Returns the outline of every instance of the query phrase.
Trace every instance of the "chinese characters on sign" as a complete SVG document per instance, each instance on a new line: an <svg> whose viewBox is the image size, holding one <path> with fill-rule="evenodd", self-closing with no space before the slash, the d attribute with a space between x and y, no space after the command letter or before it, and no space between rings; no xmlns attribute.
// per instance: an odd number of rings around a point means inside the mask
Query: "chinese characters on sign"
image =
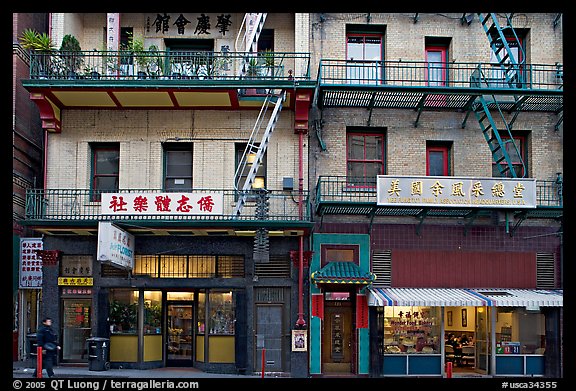
<svg viewBox="0 0 576 391"><path fill-rule="evenodd" d="M121 268L131 270L134 264L134 252L135 244L133 235L123 230L109 222L99 222L98 233L97 259L102 262L108 262Z"/></svg>
<svg viewBox="0 0 576 391"><path fill-rule="evenodd" d="M377 180L377 204L385 206L425 206L448 207L478 207L511 208L536 208L536 190L535 179L511 178L479 178L416 176L404 176L378 175Z"/></svg>
<svg viewBox="0 0 576 391"><path fill-rule="evenodd" d="M42 284L42 260L37 254L37 250L43 250L43 243L41 238L20 238L20 254L19 277L19 288L41 288Z"/></svg>
<svg viewBox="0 0 576 391"><path fill-rule="evenodd" d="M209 15L202 13L198 16L194 18L187 18L181 13L173 19L171 15L166 13L161 14L157 13L153 20L150 16L147 17L146 24L146 29L149 34L151 25L153 25L155 33L170 34L170 26L176 26L177 35L185 35L186 25L194 23L189 19L196 19L195 29L191 35L199 36L204 34L208 35L211 34L212 24L211 17L213 21L214 15ZM230 20L231 16L230 14L220 14L215 16L216 22L214 28L225 37L227 31L229 31L232 24ZM171 19L176 21L170 23Z"/></svg>
<svg viewBox="0 0 576 391"><path fill-rule="evenodd" d="M91 277L58 277L58 285L61 286L93 286L93 278Z"/></svg>
<svg viewBox="0 0 576 391"><path fill-rule="evenodd" d="M102 214L111 215L223 215L223 193L119 193L103 193L102 197L101 210Z"/></svg>

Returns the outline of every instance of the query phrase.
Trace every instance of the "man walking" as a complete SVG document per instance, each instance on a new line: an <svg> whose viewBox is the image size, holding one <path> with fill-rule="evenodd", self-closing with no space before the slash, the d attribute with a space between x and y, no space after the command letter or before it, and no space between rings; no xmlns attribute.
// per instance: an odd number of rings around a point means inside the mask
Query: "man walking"
<svg viewBox="0 0 576 391"><path fill-rule="evenodd" d="M37 331L37 345L42 348L42 366L47 372L49 378L54 377L53 367L56 357L57 352L60 348L57 343L57 337L52 328L52 318L47 317L42 320L42 326ZM38 368L36 368L32 377L37 377L37 372Z"/></svg>

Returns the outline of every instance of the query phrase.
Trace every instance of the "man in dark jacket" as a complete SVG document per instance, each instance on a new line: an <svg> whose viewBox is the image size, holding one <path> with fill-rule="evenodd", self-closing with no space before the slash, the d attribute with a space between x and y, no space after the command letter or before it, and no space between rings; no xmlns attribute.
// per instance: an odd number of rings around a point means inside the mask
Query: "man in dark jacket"
<svg viewBox="0 0 576 391"><path fill-rule="evenodd" d="M47 372L49 378L54 377L53 367L57 353L60 348L57 344L57 337L52 328L52 319L48 317L42 320L42 324L37 331L37 345L42 347L42 366ZM33 377L37 377L37 369L35 369Z"/></svg>

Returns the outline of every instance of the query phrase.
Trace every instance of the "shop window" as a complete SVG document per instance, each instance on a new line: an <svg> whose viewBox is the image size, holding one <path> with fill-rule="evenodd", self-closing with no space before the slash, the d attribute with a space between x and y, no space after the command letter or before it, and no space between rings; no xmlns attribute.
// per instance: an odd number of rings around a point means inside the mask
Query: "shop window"
<svg viewBox="0 0 576 391"><path fill-rule="evenodd" d="M378 308L378 316L383 318L383 350L385 354L395 354L440 353L441 343L440 307L412 306L387 306Z"/></svg>
<svg viewBox="0 0 576 391"><path fill-rule="evenodd" d="M155 278L225 278L244 277L244 256L220 256L198 255L136 255L133 273L135 275L146 275Z"/></svg>
<svg viewBox="0 0 576 391"><path fill-rule="evenodd" d="M161 324L162 306L162 293L159 291L144 291L144 334L161 334L162 330Z"/></svg>
<svg viewBox="0 0 576 391"><path fill-rule="evenodd" d="M109 318L112 334L137 334L137 326L138 300L139 292L135 290L119 289L111 289L109 297L110 297Z"/></svg>
<svg viewBox="0 0 576 391"><path fill-rule="evenodd" d="M209 296L209 305L210 309L209 324L209 334L230 335L234 335L234 321L235 317L234 312L234 307L232 297L232 291L226 292L211 292Z"/></svg>
<svg viewBox="0 0 576 391"><path fill-rule="evenodd" d="M100 201L100 194L103 192L113 192L119 190L119 172L120 150L119 144L95 144L91 146L92 150L92 175L91 186L92 194L91 201Z"/></svg>
<svg viewBox="0 0 576 391"><path fill-rule="evenodd" d="M497 307L496 335L496 354L544 354L545 348L545 315L538 310L528 310L524 307Z"/></svg>

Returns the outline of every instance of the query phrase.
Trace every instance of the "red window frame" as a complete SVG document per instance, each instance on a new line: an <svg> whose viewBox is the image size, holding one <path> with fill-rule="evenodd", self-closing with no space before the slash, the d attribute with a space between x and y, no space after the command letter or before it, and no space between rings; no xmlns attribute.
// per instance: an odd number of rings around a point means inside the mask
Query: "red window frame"
<svg viewBox="0 0 576 391"><path fill-rule="evenodd" d="M449 165L449 153L450 147L447 145L435 145L430 145L426 147L426 175L429 176L430 174L430 152L441 152L443 155L443 176L450 176Z"/></svg>
<svg viewBox="0 0 576 391"><path fill-rule="evenodd" d="M522 166L522 172L518 173L522 178L526 174L524 171L528 169L525 166L526 137L517 135L511 135L515 142L519 151L519 155L520 161L513 161L512 164L514 165L518 165ZM493 170L492 168L493 178L495 173L500 177L500 173L498 169L495 170L496 163L492 159L492 164ZM505 142L511 138L507 136L501 136L502 141Z"/></svg>
<svg viewBox="0 0 576 391"><path fill-rule="evenodd" d="M444 46L439 46L433 45L435 46L426 46L425 51L426 70L425 75L425 79L428 84L429 82L428 77L429 73L428 70L429 63L428 56L429 58L429 53L434 52L441 52L441 63L444 64L441 74L442 78L441 80L436 80L433 82L441 82L441 86L446 86L447 80L447 48Z"/></svg>
<svg viewBox="0 0 576 391"><path fill-rule="evenodd" d="M380 133L372 133L352 132L348 132L346 138L346 174L347 178L353 178L348 173L348 166L350 162L357 163L380 163L380 175L384 173L384 164L385 158L384 151L385 153L384 135ZM373 159L365 159L366 155L366 143L364 140L364 159L349 159L350 139L352 137L356 137L358 136L364 136L362 137L371 136L378 137L382 139L381 146L382 150L381 153L381 160ZM347 187L364 188L376 188L376 178L374 178L374 185L370 185L366 184L362 185L356 185L347 181L349 183ZM364 169L364 178L366 178L366 173Z"/></svg>

